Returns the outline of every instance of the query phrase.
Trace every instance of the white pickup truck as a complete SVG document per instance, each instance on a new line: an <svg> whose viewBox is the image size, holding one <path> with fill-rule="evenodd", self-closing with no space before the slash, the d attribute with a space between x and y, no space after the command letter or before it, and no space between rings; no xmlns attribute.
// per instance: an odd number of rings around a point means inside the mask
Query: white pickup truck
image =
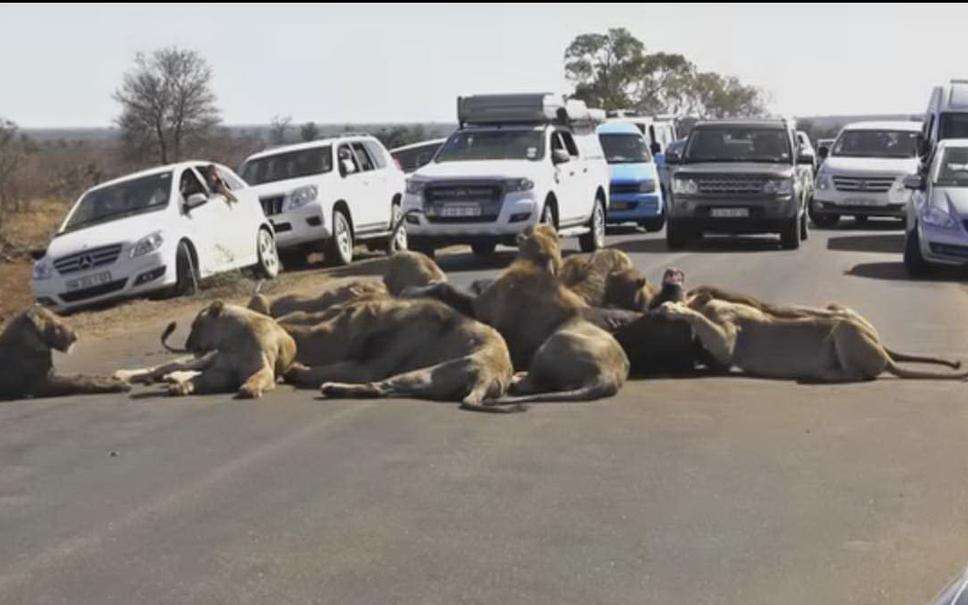
<svg viewBox="0 0 968 605"><path fill-rule="evenodd" d="M432 161L415 172L407 181L403 211L419 210L406 218L409 247L432 255L437 247L453 244L470 244L475 254L488 256L498 244L515 245L515 236L529 226L541 222L555 226L562 235L579 235L581 249L588 252L604 246L609 171L594 127L605 118L603 112L586 108L583 102L565 101L551 94L483 95L457 99L460 128L448 138Z"/></svg>

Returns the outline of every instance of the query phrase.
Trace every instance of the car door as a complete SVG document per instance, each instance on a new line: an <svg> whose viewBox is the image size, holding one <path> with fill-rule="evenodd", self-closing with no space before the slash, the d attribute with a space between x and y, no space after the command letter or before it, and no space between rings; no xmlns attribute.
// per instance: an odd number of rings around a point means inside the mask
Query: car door
<svg viewBox="0 0 968 605"><path fill-rule="evenodd" d="M389 205L383 194L386 187L386 176L382 171L378 170L373 158L361 141L351 142L351 147L359 163L362 190L359 213L356 219L355 228L357 232L365 232L380 228L386 223L385 215Z"/></svg>
<svg viewBox="0 0 968 605"><path fill-rule="evenodd" d="M349 208L351 215L350 219L355 226L361 223L366 223L366 188L363 180L365 175L361 171L359 162L349 143L341 143L337 149L337 165L340 177L339 184L339 190L332 196L331 201L335 202L339 200L345 201ZM331 225L332 215L325 217L326 223Z"/></svg>
<svg viewBox="0 0 968 605"><path fill-rule="evenodd" d="M572 159L561 167L567 170L571 192L569 196L571 206L567 214L562 213L566 223L580 222L590 216L594 197L594 192L591 186L591 177L587 163L572 133L566 130L560 130L559 134L565 149Z"/></svg>
<svg viewBox="0 0 968 605"><path fill-rule="evenodd" d="M227 167L219 165L214 165L222 181L234 197L235 201L225 200L224 196L218 195L224 203L222 211L227 229L225 245L234 252L233 266L237 268L254 264L257 260L257 241L258 229L264 221L264 213L257 196L248 192L244 182Z"/></svg>
<svg viewBox="0 0 968 605"><path fill-rule="evenodd" d="M557 186L556 196L558 201L559 226L566 227L574 224L579 214L578 210L579 206L580 185L577 175L578 166L569 152L570 161L562 164L554 165L555 179ZM560 150L567 151L561 130L554 130L551 135L549 148L551 152L548 156L553 156L555 152Z"/></svg>
<svg viewBox="0 0 968 605"><path fill-rule="evenodd" d="M199 274L203 277L210 275L216 271L219 264L217 260L218 256L216 248L218 219L217 214L217 205L212 203L210 193L199 173L192 167L185 167L179 176L179 189L176 195L179 206L179 215L183 233L191 241L197 256ZM185 203L190 196L199 193L205 194L209 198L207 202L190 210L185 208Z"/></svg>

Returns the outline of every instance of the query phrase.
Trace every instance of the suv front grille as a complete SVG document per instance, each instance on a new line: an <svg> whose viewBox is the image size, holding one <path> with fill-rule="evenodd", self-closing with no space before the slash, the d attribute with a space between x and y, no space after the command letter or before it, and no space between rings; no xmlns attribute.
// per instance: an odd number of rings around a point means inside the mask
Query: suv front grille
<svg viewBox="0 0 968 605"><path fill-rule="evenodd" d="M889 191L895 180L893 177L856 177L834 176L832 180L837 190L847 192L858 192L881 193Z"/></svg>
<svg viewBox="0 0 968 605"><path fill-rule="evenodd" d="M639 193L640 185L641 184L633 182L631 183L614 183L610 184L610 194L632 194Z"/></svg>
<svg viewBox="0 0 968 605"><path fill-rule="evenodd" d="M116 261L120 254L122 248L122 244L115 244L85 251L62 257L55 260L53 264L56 270L61 274L66 275L112 264Z"/></svg>
<svg viewBox="0 0 968 605"><path fill-rule="evenodd" d="M427 185L424 191L424 199L425 215L428 221L440 223L493 222L497 220L502 206L504 192L502 184L494 182L467 182L463 183L443 183ZM456 205L465 206L472 206L476 204L480 209L480 213L472 216L445 216L447 207Z"/></svg>
<svg viewBox="0 0 968 605"><path fill-rule="evenodd" d="M282 208L284 200L284 196L280 195L276 196L260 198L260 202L263 208L265 216L277 215L282 213Z"/></svg>
<svg viewBox="0 0 968 605"><path fill-rule="evenodd" d="M768 180L766 177L745 175L732 176L728 175L717 175L715 176L699 176L694 179L697 184L701 194L759 195L763 193L763 189Z"/></svg>

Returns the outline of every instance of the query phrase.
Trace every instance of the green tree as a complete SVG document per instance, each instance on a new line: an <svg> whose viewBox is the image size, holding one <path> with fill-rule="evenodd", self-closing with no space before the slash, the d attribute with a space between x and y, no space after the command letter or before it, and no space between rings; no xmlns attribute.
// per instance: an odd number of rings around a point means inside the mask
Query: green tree
<svg viewBox="0 0 968 605"><path fill-rule="evenodd" d="M642 75L645 62L644 44L624 28L612 28L605 34L584 34L577 36L565 50L565 76L576 84L573 97L583 100L590 105L608 110L634 106L641 97Z"/></svg>
<svg viewBox="0 0 968 605"><path fill-rule="evenodd" d="M304 124L300 129L300 136L303 142L309 142L317 139L320 135L320 130L313 120Z"/></svg>

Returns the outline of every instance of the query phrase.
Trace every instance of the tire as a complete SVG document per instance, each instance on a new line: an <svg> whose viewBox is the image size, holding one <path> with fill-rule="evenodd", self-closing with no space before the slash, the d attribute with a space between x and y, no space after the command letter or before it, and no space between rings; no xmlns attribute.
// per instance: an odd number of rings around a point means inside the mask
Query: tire
<svg viewBox="0 0 968 605"><path fill-rule="evenodd" d="M662 230L665 225L666 219L664 214L654 219L644 220L638 223L646 232L657 232Z"/></svg>
<svg viewBox="0 0 968 605"><path fill-rule="evenodd" d="M191 296L198 292L199 286L199 274L196 260L191 250L190 246L187 242L183 241L179 243L176 253L176 284L170 289L169 293L172 297Z"/></svg>
<svg viewBox="0 0 968 605"><path fill-rule="evenodd" d="M582 252L593 252L605 247L605 222L606 218L604 204L600 198L596 197L594 209L588 223L589 232L580 236L579 239L580 248Z"/></svg>
<svg viewBox="0 0 968 605"><path fill-rule="evenodd" d="M692 234L670 220L666 226L666 237L667 247L670 249L680 249L686 246L692 238Z"/></svg>
<svg viewBox="0 0 968 605"><path fill-rule="evenodd" d="M925 260L921 254L919 236L916 224L913 230L906 232L903 260L907 273L912 277L923 277L931 274L931 267Z"/></svg>
<svg viewBox="0 0 968 605"><path fill-rule="evenodd" d="M389 237L386 243L385 248L387 255L392 255L397 251L408 250L408 241L406 227L406 222L401 227L395 239ZM393 204L391 211L391 219L390 228L392 229L400 219L402 215L402 211L399 204Z"/></svg>
<svg viewBox="0 0 968 605"><path fill-rule="evenodd" d="M548 225L557 231L557 227L555 217L555 213L550 200L548 200L542 208L541 215L539 219L539 223Z"/></svg>
<svg viewBox="0 0 968 605"><path fill-rule="evenodd" d="M780 234L781 244L784 249L793 250L800 248L801 236L801 228L799 218L794 218L786 225Z"/></svg>
<svg viewBox="0 0 968 605"><path fill-rule="evenodd" d="M308 266L308 254L303 248L298 248L278 252L283 269L289 270L292 269L301 269Z"/></svg>
<svg viewBox="0 0 968 605"><path fill-rule="evenodd" d="M855 215L854 218L854 222L859 225L864 225L868 223L868 217L863 215Z"/></svg>
<svg viewBox="0 0 968 605"><path fill-rule="evenodd" d="M475 256L486 258L492 256L496 248L496 242L485 241L483 242L474 242L471 244L471 248Z"/></svg>
<svg viewBox="0 0 968 605"><path fill-rule="evenodd" d="M352 229L350 221L343 209L336 209L333 213L333 232L330 238L324 244L324 255L327 264L333 266L344 266L352 263L354 242Z"/></svg>
<svg viewBox="0 0 968 605"><path fill-rule="evenodd" d="M801 217L800 222L800 236L801 240L806 241L809 237L808 220L805 212Z"/></svg>
<svg viewBox="0 0 968 605"><path fill-rule="evenodd" d="M807 208L811 208L808 212L810 220L815 226L822 228L829 228L834 226L840 221L840 215L834 214L821 214L815 213L812 209L810 204Z"/></svg>
<svg viewBox="0 0 968 605"><path fill-rule="evenodd" d="M265 279L274 279L280 271L280 261L275 238L269 229L262 227L259 231L257 238L257 263L254 269L258 276Z"/></svg>

